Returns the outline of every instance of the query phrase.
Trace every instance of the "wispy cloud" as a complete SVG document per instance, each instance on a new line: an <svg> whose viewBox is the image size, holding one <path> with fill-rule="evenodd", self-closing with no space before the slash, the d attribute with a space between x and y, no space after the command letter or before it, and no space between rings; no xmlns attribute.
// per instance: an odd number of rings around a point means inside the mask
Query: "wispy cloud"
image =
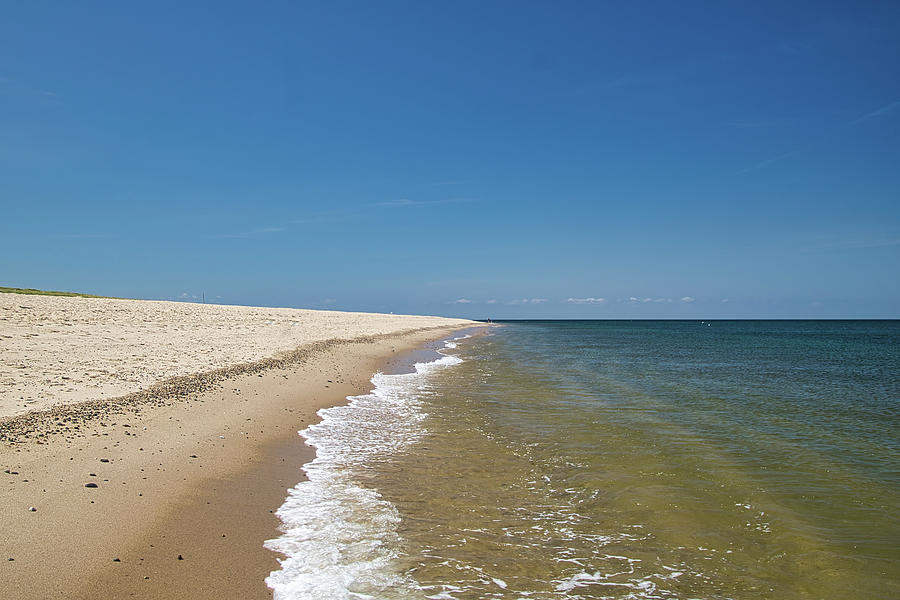
<svg viewBox="0 0 900 600"><path fill-rule="evenodd" d="M888 116L898 108L900 108L900 101L894 101L862 116L852 121L851 124L856 124L870 119Z"/></svg>
<svg viewBox="0 0 900 600"><path fill-rule="evenodd" d="M471 304L472 300L465 298L460 298L451 302L454 304Z"/></svg>
<svg viewBox="0 0 900 600"><path fill-rule="evenodd" d="M600 304L608 301L604 298L600 297L596 298L592 297L585 298L568 298L562 302L576 304Z"/></svg>
<svg viewBox="0 0 900 600"><path fill-rule="evenodd" d="M489 299L488 301L487 299L487 304L497 304L498 301L495 299Z"/></svg>
<svg viewBox="0 0 900 600"><path fill-rule="evenodd" d="M900 109L900 99L880 107L859 117L849 122L833 124L830 128L830 135L835 135L840 134L842 129L873 119L888 117ZM817 142L810 142L805 146L764 159L756 163L738 171L739 174L745 174L764 169L776 163L809 151L821 145L822 141Z"/></svg>
<svg viewBox="0 0 900 600"><path fill-rule="evenodd" d="M6 77L0 76L0 94L33 104L40 104L45 106L56 105L60 103L59 96L54 92Z"/></svg>
<svg viewBox="0 0 900 600"><path fill-rule="evenodd" d="M471 202L472 198L450 198L435 200L413 200L404 198L395 200L379 202L374 205L381 207L397 208L419 206L432 205L447 204L467 202Z"/></svg>
<svg viewBox="0 0 900 600"><path fill-rule="evenodd" d="M338 220L339 217L333 216L316 216L312 217L293 219L287 222L293 224L298 224L302 225L307 224L319 224L333 221Z"/></svg>
<svg viewBox="0 0 900 600"><path fill-rule="evenodd" d="M214 237L221 239L228 239L247 238L285 231L284 227L272 226L267 227L260 227L242 232L217 234Z"/></svg>
<svg viewBox="0 0 900 600"><path fill-rule="evenodd" d="M507 304L513 305L534 304L538 304L545 303L549 300L545 298L525 298L521 299L515 299L508 302Z"/></svg>
<svg viewBox="0 0 900 600"><path fill-rule="evenodd" d="M755 164L740 170L738 173L742 174L754 172L768 167L773 164L796 155L806 150L806 148L802 148L774 156L763 160Z"/></svg>
<svg viewBox="0 0 900 600"><path fill-rule="evenodd" d="M704 81L734 59L732 54L720 52L686 60L671 61L657 68L620 73L606 79L585 83L576 87L555 91L557 95L571 96L607 92L615 93L620 90L637 91L653 91L658 88L691 85Z"/></svg>
<svg viewBox="0 0 900 600"><path fill-rule="evenodd" d="M427 281L422 285L429 287L465 286L480 283L481 279L474 278L468 277L470 278L451 278L439 280Z"/></svg>
<svg viewBox="0 0 900 600"><path fill-rule="evenodd" d="M795 40L791 41L786 41L779 43L774 48L781 53L793 55L800 54L809 51L812 47L810 43L802 40Z"/></svg>
<svg viewBox="0 0 900 600"><path fill-rule="evenodd" d="M681 302L686 303L691 303L695 302L695 298L694 298L690 296L685 296L681 298Z"/></svg>
<svg viewBox="0 0 900 600"><path fill-rule="evenodd" d="M108 237L108 236L104 234L88 233L69 233L65 234L56 234L51 236L52 238L61 239L96 239Z"/></svg>
<svg viewBox="0 0 900 600"><path fill-rule="evenodd" d="M645 86L651 86L663 83L678 81L678 74L673 70L662 70L660 71L655 71L628 73L616 78L605 81L596 85L594 89L607 90Z"/></svg>
<svg viewBox="0 0 900 600"><path fill-rule="evenodd" d="M871 238L864 238L846 239L823 243L803 248L802 251L807 252L825 251L835 249L863 249L888 247L900 245L900 238L894 237L875 237Z"/></svg>

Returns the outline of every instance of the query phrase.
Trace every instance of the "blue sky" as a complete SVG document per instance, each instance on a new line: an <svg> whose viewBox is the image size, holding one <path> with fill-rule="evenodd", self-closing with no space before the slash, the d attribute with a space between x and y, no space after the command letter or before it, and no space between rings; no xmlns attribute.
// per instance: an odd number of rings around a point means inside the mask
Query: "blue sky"
<svg viewBox="0 0 900 600"><path fill-rule="evenodd" d="M501 318L900 317L900 35L900 4L889 2L487 2L85 3L3 2L0 16L0 285L75 290L108 295L164 299L200 297L216 302Z"/></svg>

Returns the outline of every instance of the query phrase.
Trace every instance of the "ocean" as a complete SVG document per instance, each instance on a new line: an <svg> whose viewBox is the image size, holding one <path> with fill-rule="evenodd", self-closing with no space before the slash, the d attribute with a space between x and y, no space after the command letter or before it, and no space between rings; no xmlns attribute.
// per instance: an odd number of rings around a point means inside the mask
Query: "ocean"
<svg viewBox="0 0 900 600"><path fill-rule="evenodd" d="M287 556L267 580L277 599L615 599L900 598L900 321L516 321L445 341L439 353L416 364L412 372L375 374L371 393L351 398L348 405L322 410L322 421L301 432L318 454L278 512L285 534L266 545Z"/></svg>

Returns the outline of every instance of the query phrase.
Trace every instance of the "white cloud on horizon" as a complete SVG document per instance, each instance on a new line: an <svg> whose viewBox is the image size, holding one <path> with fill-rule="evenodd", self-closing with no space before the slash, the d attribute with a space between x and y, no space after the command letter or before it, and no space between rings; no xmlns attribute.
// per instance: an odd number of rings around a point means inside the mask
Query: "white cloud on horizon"
<svg viewBox="0 0 900 600"><path fill-rule="evenodd" d="M473 302L469 299L465 298L460 298L452 302L454 304L469 304Z"/></svg>
<svg viewBox="0 0 900 600"><path fill-rule="evenodd" d="M604 303L608 301L604 298L600 297L596 298L592 297L582 298L572 298L570 297L562 302L574 304L593 304Z"/></svg>
<svg viewBox="0 0 900 600"><path fill-rule="evenodd" d="M686 296L681 298L681 302L686 303L691 303L695 301L695 298L688 296Z"/></svg>
<svg viewBox="0 0 900 600"><path fill-rule="evenodd" d="M522 299L515 299L506 303L511 305L530 304L537 304L544 303L549 300L545 298L524 298Z"/></svg>
<svg viewBox="0 0 900 600"><path fill-rule="evenodd" d="M631 296L626 299L620 298L616 300L618 303L643 304L651 303L658 304L675 302L671 297L660 297L656 298L648 297L639 297ZM693 299L688 300L693 302ZM682 301L686 301L683 298Z"/></svg>

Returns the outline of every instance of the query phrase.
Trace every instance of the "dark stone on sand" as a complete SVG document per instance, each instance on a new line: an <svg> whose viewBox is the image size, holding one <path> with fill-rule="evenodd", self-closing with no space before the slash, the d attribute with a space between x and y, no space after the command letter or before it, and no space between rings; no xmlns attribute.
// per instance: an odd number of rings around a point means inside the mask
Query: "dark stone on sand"
<svg viewBox="0 0 900 600"><path fill-rule="evenodd" d="M197 458L197 455L190 455L190 458Z"/></svg>
<svg viewBox="0 0 900 600"><path fill-rule="evenodd" d="M121 562L119 558L112 558L113 562Z"/></svg>
<svg viewBox="0 0 900 600"><path fill-rule="evenodd" d="M95 483L88 483L84 485L87 488L98 488L98 485Z"/></svg>
<svg viewBox="0 0 900 600"><path fill-rule="evenodd" d="M177 560L184 560L183 556L180 553L177 558Z"/></svg>
<svg viewBox="0 0 900 600"><path fill-rule="evenodd" d="M7 559L9 560L8 561L12 562L12 561L16 560L15 559L11 557Z"/></svg>
<svg viewBox="0 0 900 600"><path fill-rule="evenodd" d="M105 458L101 458L99 462L106 463L110 462L109 459Z"/></svg>
<svg viewBox="0 0 900 600"><path fill-rule="evenodd" d="M310 355L333 348L338 342L332 340L310 344L278 357L231 366L193 375L177 376L155 384L145 390L128 394L117 398L96 400L38 411L1 419L0 442L18 443L24 440L48 436L45 432L47 425L63 421L71 422L76 429L78 423L87 423L133 412L145 406L168 406L177 401L187 401L192 394L211 389L227 379L239 375L252 373L256 374L269 369L284 369L297 364L303 364ZM371 341L381 336L362 336L352 341ZM55 425L49 433L60 434L59 426ZM100 423L104 428L107 423Z"/></svg>

